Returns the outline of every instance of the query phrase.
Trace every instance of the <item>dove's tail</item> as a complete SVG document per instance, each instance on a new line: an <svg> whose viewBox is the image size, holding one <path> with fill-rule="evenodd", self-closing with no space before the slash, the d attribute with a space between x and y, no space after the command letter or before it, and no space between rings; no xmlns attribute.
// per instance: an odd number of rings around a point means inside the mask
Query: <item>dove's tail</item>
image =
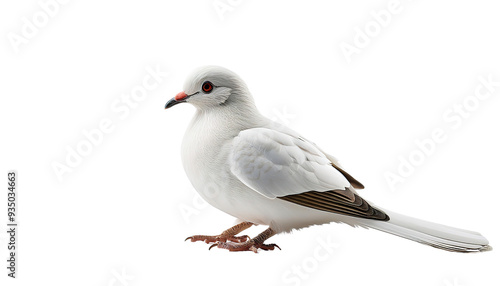
<svg viewBox="0 0 500 286"><path fill-rule="evenodd" d="M418 219L396 213L385 211L390 217L389 221L368 220L364 219L360 224L367 227L375 229L425 244L448 251L459 252L479 252L493 250L489 244L488 240L479 233L447 226Z"/></svg>

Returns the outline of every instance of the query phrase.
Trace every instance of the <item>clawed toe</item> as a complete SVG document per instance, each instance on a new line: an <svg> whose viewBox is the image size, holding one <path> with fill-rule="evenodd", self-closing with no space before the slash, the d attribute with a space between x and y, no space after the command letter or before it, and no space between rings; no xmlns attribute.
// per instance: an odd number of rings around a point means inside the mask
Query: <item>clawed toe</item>
<svg viewBox="0 0 500 286"><path fill-rule="evenodd" d="M282 249L276 244L262 244L260 247L260 249L267 250L265 251L270 250L275 250L273 249L278 248L280 250Z"/></svg>
<svg viewBox="0 0 500 286"><path fill-rule="evenodd" d="M273 250L276 248L281 249L278 245L274 244L259 244L254 242L256 241L249 240L249 241L242 243L220 242L215 243L210 246L209 249L210 250L214 247L220 248L222 249L226 249L233 252L234 251L252 251L256 254L260 248L261 249L265 251Z"/></svg>
<svg viewBox="0 0 500 286"><path fill-rule="evenodd" d="M191 242L202 241L206 242L204 243L208 243L217 242L218 240L218 236L197 235L196 235L192 235L194 236L187 237L184 241L191 240Z"/></svg>
<svg viewBox="0 0 500 286"><path fill-rule="evenodd" d="M214 236L200 235L192 235L194 236L187 237L184 241L190 240L191 242L202 241L208 244L213 243L230 241L233 242L240 243L248 241L250 237L246 235L240 236L228 236L218 235Z"/></svg>
<svg viewBox="0 0 500 286"><path fill-rule="evenodd" d="M224 231L219 235L212 236L202 235L197 235L191 236L185 239L185 241L190 240L193 242L199 241L203 241L208 244L213 243L224 242L228 241L238 243L246 242L251 238L247 235L239 236L235 236L244 230L252 226L254 224L250 222L242 222Z"/></svg>

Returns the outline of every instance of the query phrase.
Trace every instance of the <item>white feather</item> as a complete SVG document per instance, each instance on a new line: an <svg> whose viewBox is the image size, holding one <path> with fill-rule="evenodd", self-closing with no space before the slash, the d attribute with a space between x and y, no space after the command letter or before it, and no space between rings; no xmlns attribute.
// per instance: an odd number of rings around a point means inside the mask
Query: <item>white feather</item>
<svg viewBox="0 0 500 286"><path fill-rule="evenodd" d="M452 227L415 218L389 211L384 211L389 215L390 220L386 222L380 221L362 219L358 224L402 237L421 243L451 251L464 252L473 252L491 250L488 240L479 233Z"/></svg>
<svg viewBox="0 0 500 286"><path fill-rule="evenodd" d="M252 189L268 198L273 198L307 192L312 190L319 191L326 191L338 189L344 189L350 186L349 182L340 172L333 168L330 161L312 144L276 130L265 128L253 128L242 131L233 139L229 162L231 170L236 177Z"/></svg>

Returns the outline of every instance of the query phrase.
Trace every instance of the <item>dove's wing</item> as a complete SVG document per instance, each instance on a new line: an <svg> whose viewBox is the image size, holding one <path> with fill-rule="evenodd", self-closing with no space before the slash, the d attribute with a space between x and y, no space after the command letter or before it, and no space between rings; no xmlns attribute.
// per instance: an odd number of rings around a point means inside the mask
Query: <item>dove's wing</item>
<svg viewBox="0 0 500 286"><path fill-rule="evenodd" d="M352 187L356 189L364 189L364 186L358 181L343 169L339 162L339 160L333 156L325 152L318 146L315 143L308 140L299 135L298 133L291 129L286 126L280 124L276 122L272 122L273 129L286 134L295 138L297 138L307 142L317 148L321 153L325 155L327 159L331 162L332 166L342 173L346 179L350 182Z"/></svg>
<svg viewBox="0 0 500 286"><path fill-rule="evenodd" d="M351 186L349 180L337 169L332 166L332 162L319 149L309 142L299 137L295 137L275 130L264 128L255 128L242 131L233 141L232 150L230 158L231 171L245 184L266 197L273 198L296 194L314 190L320 192L335 190L344 190Z"/></svg>
<svg viewBox="0 0 500 286"><path fill-rule="evenodd" d="M382 212L372 207L363 199L352 191L351 180L357 184L362 185L333 163L318 147L303 138L275 130L264 128L254 128L242 131L233 140L231 154L229 158L232 173L245 184L255 191L271 199L280 198L304 206L330 212L334 212L359 217L385 220L389 218Z"/></svg>

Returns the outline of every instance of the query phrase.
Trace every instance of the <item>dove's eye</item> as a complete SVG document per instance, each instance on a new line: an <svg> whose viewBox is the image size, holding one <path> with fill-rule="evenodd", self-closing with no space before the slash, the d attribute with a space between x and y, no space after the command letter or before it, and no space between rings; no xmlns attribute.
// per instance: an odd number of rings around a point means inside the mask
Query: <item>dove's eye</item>
<svg viewBox="0 0 500 286"><path fill-rule="evenodd" d="M212 83L208 81L205 81L202 85L202 89L204 93L209 93L213 90L213 86L214 87Z"/></svg>

